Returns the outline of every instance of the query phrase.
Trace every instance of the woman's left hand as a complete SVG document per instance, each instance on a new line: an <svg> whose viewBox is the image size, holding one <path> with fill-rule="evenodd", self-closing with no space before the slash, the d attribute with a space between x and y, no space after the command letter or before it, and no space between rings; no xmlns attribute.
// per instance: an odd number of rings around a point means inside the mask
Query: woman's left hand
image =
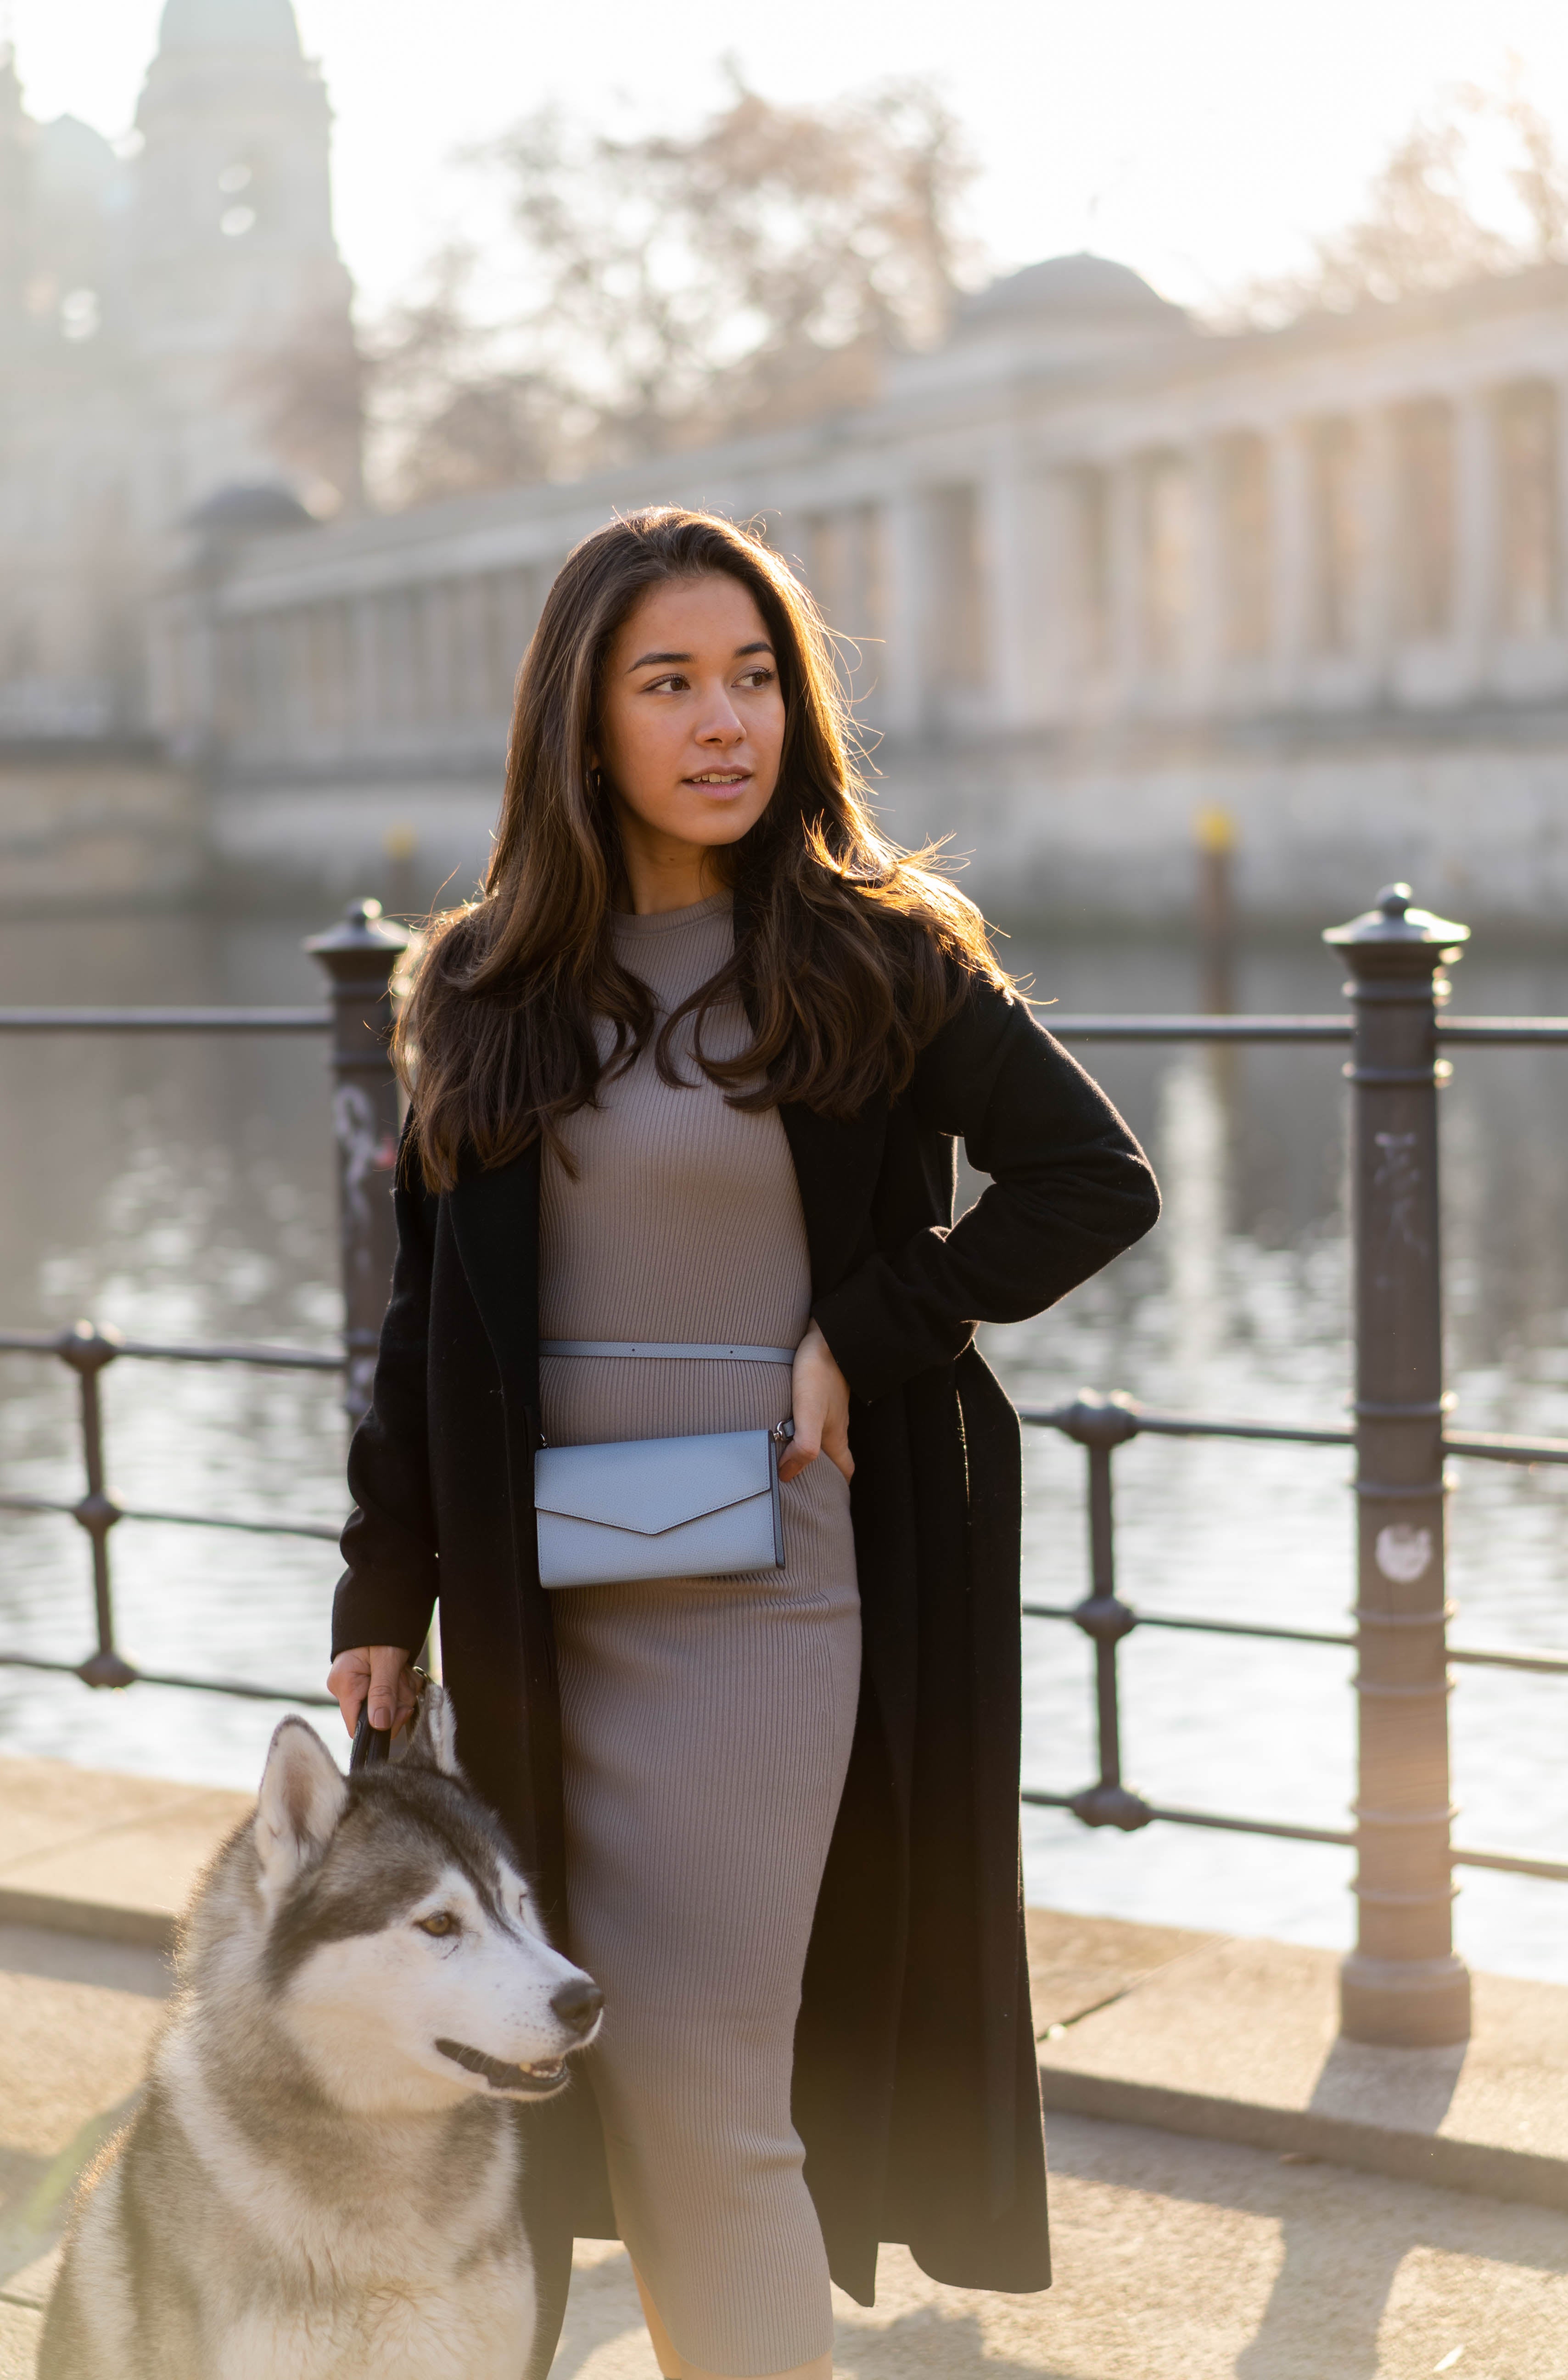
<svg viewBox="0 0 1568 2380"><path fill-rule="evenodd" d="M849 1389L818 1325L812 1321L796 1352L792 1375L794 1437L782 1454L779 1476L785 1483L801 1473L823 1452L848 1482L855 1468L848 1442Z"/></svg>

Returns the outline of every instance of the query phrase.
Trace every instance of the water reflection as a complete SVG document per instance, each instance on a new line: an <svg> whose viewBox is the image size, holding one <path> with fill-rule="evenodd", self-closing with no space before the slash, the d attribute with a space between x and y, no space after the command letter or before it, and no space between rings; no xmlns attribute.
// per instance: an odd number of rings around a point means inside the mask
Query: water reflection
<svg viewBox="0 0 1568 2380"><path fill-rule="evenodd" d="M5 1323L47 1329L87 1312L140 1336L328 1339L336 1318L326 1076L315 1042L0 1040ZM1131 1049L1095 1051L1093 1064L1152 1149L1168 1197L1161 1231L1052 1316L989 1336L991 1357L1019 1398L1055 1402L1087 1383L1177 1408L1312 1421L1343 1415L1349 1390L1340 1053L1332 1049ZM1568 1052L1459 1052L1442 1111L1452 1371L1464 1425L1568 1436L1568 1253L1563 1233ZM1117 1456L1121 1591L1136 1606L1338 1628L1351 1600L1351 1520L1342 1451L1148 1439ZM1343 1825L1354 1757L1346 1655L1149 1632L1124 1645L1126 1773L1168 1803ZM340 1422L330 1378L122 1365L105 1379L112 1487L129 1502L334 1519L342 1508ZM314 1684L322 1671L332 1548L126 1524L114 1546L124 1643L146 1663ZM1029 1890L1060 1905L1341 1944L1350 1925L1345 1854L1156 1828L1135 1839L1085 1835L1069 1817L1027 1815ZM0 1001L314 1000L319 989L298 941L314 924L194 919L0 928ZM249 1784L276 1711L145 1688L119 1697L0 1670L0 1743L106 1764ZM1554 1646L1568 1641L1567 1475L1467 1463L1452 1511L1458 1641ZM1465 1840L1562 1857L1568 1837L1560 1681L1461 1670L1454 1700L1455 1778ZM86 1543L67 1520L1 1519L0 1642L77 1658L91 1640ZM1173 945L1013 946L1011 961L1065 1010L1169 1010L1197 1004L1196 964ZM1093 1776L1088 1648L1070 1628L1027 1624L1027 1776L1072 1791ZM1568 1897L1546 1883L1468 1875L1459 1905L1462 1947L1477 1965L1568 1978ZM0 1463L9 1483L43 1493L78 1493L70 1380L55 1366L0 1356ZM1027 1585L1042 1601L1075 1600L1086 1569L1079 1451L1038 1433L1027 1438ZM1457 972L1455 1006L1478 1014L1568 1011L1568 962L1481 955ZM1334 963L1309 947L1240 959L1238 1007L1320 1012L1336 1004Z"/></svg>

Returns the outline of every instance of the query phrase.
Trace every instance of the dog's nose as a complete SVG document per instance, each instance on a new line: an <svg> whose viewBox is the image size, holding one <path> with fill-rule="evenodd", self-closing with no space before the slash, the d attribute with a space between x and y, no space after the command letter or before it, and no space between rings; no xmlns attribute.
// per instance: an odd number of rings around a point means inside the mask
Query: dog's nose
<svg viewBox="0 0 1568 2380"><path fill-rule="evenodd" d="M551 1996L551 2008L563 2024L579 2036L586 2035L597 2021L603 2007L603 1994L598 1985L585 1974L577 1974L561 1983Z"/></svg>

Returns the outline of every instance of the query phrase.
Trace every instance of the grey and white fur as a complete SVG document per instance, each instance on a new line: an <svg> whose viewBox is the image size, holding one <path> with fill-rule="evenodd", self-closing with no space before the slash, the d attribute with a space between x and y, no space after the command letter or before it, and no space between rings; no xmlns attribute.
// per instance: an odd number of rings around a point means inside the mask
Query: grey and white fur
<svg viewBox="0 0 1568 2380"><path fill-rule="evenodd" d="M551 1947L496 1824L464 1784L454 1755L451 1707L432 1685L405 1759L346 1779L312 1728L289 1718L273 1737L255 1814L221 1849L196 1895L177 1952L179 1988L137 2115L87 2180L44 2328L39 2380L517 2380L529 2360L536 2318L533 2265L519 2204L519 2105L565 2087L565 2058L596 2032L602 1998L590 1980Z"/></svg>

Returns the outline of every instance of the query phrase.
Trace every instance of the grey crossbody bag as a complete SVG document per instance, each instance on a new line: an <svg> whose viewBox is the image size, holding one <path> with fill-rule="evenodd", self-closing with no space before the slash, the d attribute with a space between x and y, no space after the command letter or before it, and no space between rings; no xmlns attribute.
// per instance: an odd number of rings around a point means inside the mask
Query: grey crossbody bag
<svg viewBox="0 0 1568 2380"><path fill-rule="evenodd" d="M784 1566L779 1469L782 1448L794 1432L792 1422L775 1427L572 1447L541 1446L535 1456L534 1490L540 1584L552 1591L590 1585L753 1572ZM794 1350L747 1345L546 1340L541 1355L761 1361L793 1366Z"/></svg>

